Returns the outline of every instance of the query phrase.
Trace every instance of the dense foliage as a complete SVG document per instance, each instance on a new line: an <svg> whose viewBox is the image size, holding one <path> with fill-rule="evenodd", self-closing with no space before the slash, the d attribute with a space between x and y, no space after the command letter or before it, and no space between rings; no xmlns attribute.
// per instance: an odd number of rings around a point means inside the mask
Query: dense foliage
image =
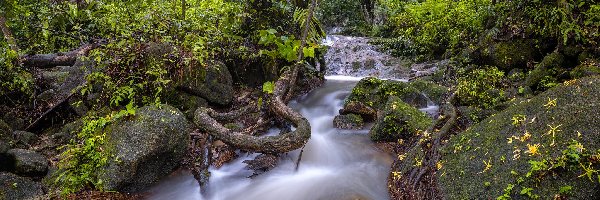
<svg viewBox="0 0 600 200"><path fill-rule="evenodd" d="M9 0L0 2L1 18L6 20L6 26L14 37L17 49L8 48L11 43L3 37L0 41L0 65L1 95L18 92L23 100L34 102L37 88L33 86L34 81L31 69L22 67L21 55L66 52L90 43L96 46L87 56L78 58L77 65L87 69L86 84L78 89L77 96L89 97L74 104L89 104L92 110L83 119L83 127L69 145L65 146L58 166L60 171L54 181L63 194L73 193L85 188L102 189L102 181L98 177L99 170L112 158L110 150L103 148L105 138L104 127L117 119L135 114L135 108L147 105L159 105L167 101L165 97L187 73L203 73L212 60L240 59L235 62L241 65L249 60L262 59L260 67L268 66L275 77L283 67L295 62L300 44L300 30L304 26L307 13L306 3L270 0L242 1L214 0L159 1L153 0L116 1L110 0L91 0L73 1L59 0L25 1ZM320 47L318 43L324 35L319 21L315 18L309 22L310 29L306 47L302 50L306 57L313 58Z"/></svg>

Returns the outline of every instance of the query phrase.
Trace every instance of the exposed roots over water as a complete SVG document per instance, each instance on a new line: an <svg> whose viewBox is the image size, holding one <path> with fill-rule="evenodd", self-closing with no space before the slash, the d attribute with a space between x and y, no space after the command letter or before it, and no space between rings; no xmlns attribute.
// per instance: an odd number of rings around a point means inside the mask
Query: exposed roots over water
<svg viewBox="0 0 600 200"><path fill-rule="evenodd" d="M289 82L290 78L294 74L287 71L280 79L276 81L274 91L269 101L269 108L275 115L291 122L296 128L296 130L275 136L268 136L262 137L251 134L254 131L252 127L240 132L233 131L225 127L215 119L231 115L227 114L218 113L211 109L202 107L196 110L195 114L194 121L201 129L206 132L227 144L239 149L252 152L257 152L271 154L276 154L288 152L300 148L306 144L311 134L311 128L307 119L297 112L288 107L283 99L291 83Z"/></svg>

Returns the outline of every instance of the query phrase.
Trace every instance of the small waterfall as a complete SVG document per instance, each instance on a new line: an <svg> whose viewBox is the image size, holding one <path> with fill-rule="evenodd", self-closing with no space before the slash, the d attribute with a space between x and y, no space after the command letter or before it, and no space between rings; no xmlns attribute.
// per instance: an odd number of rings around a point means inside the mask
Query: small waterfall
<svg viewBox="0 0 600 200"><path fill-rule="evenodd" d="M363 37L355 37L336 35L328 35L323 42L324 45L328 46L328 50L325 56L325 60L327 64L327 69L326 74L330 76L340 75L356 77L363 77L372 76L385 79L407 79L411 71L411 62L407 60L396 58L378 50L376 46L369 44L369 38Z"/></svg>

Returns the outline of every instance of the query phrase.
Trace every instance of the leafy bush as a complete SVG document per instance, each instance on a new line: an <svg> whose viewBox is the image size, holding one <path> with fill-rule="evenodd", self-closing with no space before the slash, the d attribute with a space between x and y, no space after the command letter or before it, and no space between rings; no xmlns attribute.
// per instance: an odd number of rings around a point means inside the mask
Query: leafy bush
<svg viewBox="0 0 600 200"><path fill-rule="evenodd" d="M18 92L27 95L31 95L33 91L33 78L31 74L24 70L21 66L17 64L17 53L9 48L7 44L0 41L0 96L8 94Z"/></svg>
<svg viewBox="0 0 600 200"><path fill-rule="evenodd" d="M399 3L395 1L384 1L386 5L392 7L389 11L390 21L394 29L396 37L400 39L389 41L394 46L408 48L413 49L405 51L420 54L439 54L443 53L448 49L463 47L477 37L484 30L484 21L491 12L491 4L489 0L426 0L428 1L418 2L412 1Z"/></svg>
<svg viewBox="0 0 600 200"><path fill-rule="evenodd" d="M456 92L457 98L463 105L471 105L483 108L490 108L501 102L504 98L503 84L505 77L503 72L494 67L486 67L484 68L476 69L469 72L465 73L458 80Z"/></svg>

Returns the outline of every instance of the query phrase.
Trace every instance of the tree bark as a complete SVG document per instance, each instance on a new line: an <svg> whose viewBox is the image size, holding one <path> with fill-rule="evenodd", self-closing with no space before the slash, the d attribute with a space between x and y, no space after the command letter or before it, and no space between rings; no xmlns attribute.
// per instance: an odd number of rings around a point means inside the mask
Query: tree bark
<svg viewBox="0 0 600 200"><path fill-rule="evenodd" d="M78 57L85 55L91 50L97 47L97 44L87 44L75 50L67 52L62 53L44 54L26 55L22 57L23 65L27 67L44 68L49 68L59 66L71 66L74 64Z"/></svg>
<svg viewBox="0 0 600 200"><path fill-rule="evenodd" d="M226 128L214 119L211 115L218 115L210 109L202 107L196 110L195 114L194 121L202 130L221 140L225 143L239 149L247 151L272 154L284 153L303 147L311 136L311 128L307 119L297 112L287 106L283 99L290 83L291 72L287 71L276 83L275 90L270 100L270 109L277 115L293 123L296 128L294 131L275 136L266 136L264 137L254 136L244 132L234 132Z"/></svg>
<svg viewBox="0 0 600 200"><path fill-rule="evenodd" d="M6 19L2 13L0 13L0 28L4 36L4 37L8 44L12 51L19 52L19 49L17 44L10 30L6 24Z"/></svg>

